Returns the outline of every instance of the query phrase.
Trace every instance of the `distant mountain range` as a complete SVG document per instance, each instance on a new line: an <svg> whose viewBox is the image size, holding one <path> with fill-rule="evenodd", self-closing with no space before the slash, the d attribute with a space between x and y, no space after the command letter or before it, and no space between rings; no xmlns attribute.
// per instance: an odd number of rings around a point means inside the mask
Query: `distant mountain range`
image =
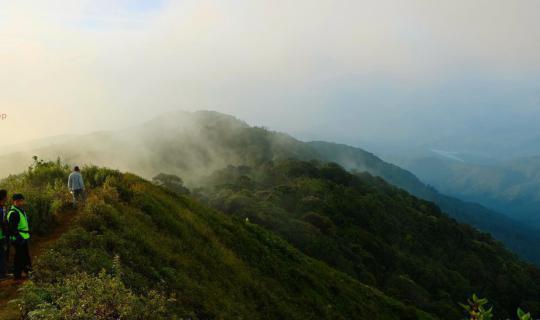
<svg viewBox="0 0 540 320"><path fill-rule="evenodd" d="M48 140L46 145L41 145L33 148L21 146L14 152L0 156L0 174L4 175L24 169L30 162L33 155L51 159L59 157L71 164L91 163L133 172L149 178L161 172L179 175L192 187L197 186L201 178L230 165L240 165L257 166L266 162L292 158L305 161L314 160L335 162L353 172L368 172L406 190L416 196L437 203L443 211L459 221L472 225L483 231L488 232L524 258L540 265L540 236L538 232L501 214L474 203L464 202L440 193L417 178L414 174L397 166L383 161L371 153L350 146L325 142L302 142L286 134L252 126L229 115L205 111L201 112L176 112L165 114L139 126L113 132L102 132L60 139L56 142Z"/></svg>
<svg viewBox="0 0 540 320"><path fill-rule="evenodd" d="M394 157L395 162L415 173L424 181L445 193L484 205L506 214L513 219L517 220L540 229L540 157L528 157L495 162L491 161L487 163L483 162L457 161L432 155L419 157Z"/></svg>

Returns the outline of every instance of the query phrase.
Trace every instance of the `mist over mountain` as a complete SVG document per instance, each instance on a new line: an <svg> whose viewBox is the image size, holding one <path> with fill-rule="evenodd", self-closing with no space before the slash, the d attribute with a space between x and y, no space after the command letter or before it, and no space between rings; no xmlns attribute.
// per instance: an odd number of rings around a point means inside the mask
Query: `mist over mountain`
<svg viewBox="0 0 540 320"><path fill-rule="evenodd" d="M33 155L51 159L59 157L69 163L81 165L86 163L111 167L136 173L149 178L161 173L175 174L183 178L188 186L197 187L202 177L231 165L235 166L244 165L256 167L269 161L288 159L329 161L338 163L348 170L355 172L366 171L421 198L437 203L444 211L461 222L467 223L493 235L525 259L540 263L540 236L536 231L505 216L474 203L468 203L447 196L426 185L410 172L383 161L375 155L358 148L328 142L302 142L286 134L251 126L235 117L215 112L202 111L198 112L175 112L165 114L141 125L114 132L102 132L75 137L42 147L0 156L0 167L3 175L22 170L28 165Z"/></svg>
<svg viewBox="0 0 540 320"><path fill-rule="evenodd" d="M141 125L123 130L102 132L78 136L39 148L20 146L18 152L0 156L1 175L19 171L27 166L31 161L31 156L36 154L45 158L54 158L59 157L70 163L81 164L90 163L131 171L149 178L161 172L178 174L190 183L203 176L231 164L258 163L280 157L316 158L315 152L309 147L287 135L258 128L251 128L246 123L231 116L214 112L174 112L165 114Z"/></svg>

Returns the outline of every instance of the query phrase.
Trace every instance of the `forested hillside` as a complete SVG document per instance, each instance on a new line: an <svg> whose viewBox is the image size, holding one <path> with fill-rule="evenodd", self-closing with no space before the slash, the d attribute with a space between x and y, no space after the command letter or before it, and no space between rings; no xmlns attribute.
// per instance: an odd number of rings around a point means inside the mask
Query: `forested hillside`
<svg viewBox="0 0 540 320"><path fill-rule="evenodd" d="M282 239L257 225L213 210L188 196L180 196L134 175L88 166L83 171L90 192L86 205L80 209L70 230L61 237L55 245L36 261L33 280L23 287L19 303L24 316L30 319L88 319L91 314L93 319L368 319L436 319L390 298L350 276L303 254ZM28 209L34 233L47 235L65 215L69 203L63 184L69 169L61 164L37 161L26 173L9 177L0 183L1 187L25 193L29 201Z"/></svg>
<svg viewBox="0 0 540 320"><path fill-rule="evenodd" d="M443 319L460 319L461 311L457 303L460 298L475 292L490 297L501 317L512 317L518 305L536 313L540 312L540 270L521 261L490 236L449 218L434 204L416 198L378 178L365 173L351 174L337 165L289 160L254 168L245 166L228 168L211 175L205 183L205 188L198 191L210 204L234 217L251 221L277 233L309 256L321 260L362 282L378 288L389 295L437 315Z"/></svg>
<svg viewBox="0 0 540 320"><path fill-rule="evenodd" d="M488 232L522 257L540 266L540 232L536 225L527 224L495 211L489 209L477 203L464 201L441 193L434 188L424 183L412 173L397 166L383 161L374 155L361 149L339 144L323 142L312 142L308 144L315 148L322 160L335 162L352 171L366 171L374 175L381 177L390 183L406 190L412 194L423 199L437 203L443 211L459 221L473 226L483 231ZM448 168L441 167L431 171L432 177L445 175L462 178L468 182L461 185L461 192L466 192L467 188L474 188L475 185L482 184L482 178L470 172L453 172ZM520 206L534 206L534 202L528 202L523 200L518 202ZM498 174L491 174L488 179L493 180L498 178ZM429 165L423 164L421 170L429 170ZM482 201L482 203L490 203L495 204L499 202L495 201ZM491 183L492 187L499 184Z"/></svg>

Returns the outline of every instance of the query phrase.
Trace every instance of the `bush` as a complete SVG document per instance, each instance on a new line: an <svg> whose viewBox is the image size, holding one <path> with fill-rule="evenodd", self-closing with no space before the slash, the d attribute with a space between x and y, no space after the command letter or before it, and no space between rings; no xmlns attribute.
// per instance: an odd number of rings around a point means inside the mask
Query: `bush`
<svg viewBox="0 0 540 320"><path fill-rule="evenodd" d="M70 172L68 167L64 165L58 160L55 162L50 161L46 162L34 156L34 162L24 174L13 175L1 181L1 187L6 189L11 193L20 193L25 194L27 210L29 217L31 229L33 233L42 235L47 233L52 230L60 213L70 206L71 199L66 185L68 176Z"/></svg>
<svg viewBox="0 0 540 320"><path fill-rule="evenodd" d="M20 302L21 309L25 318L29 320L57 320L64 319L77 320L142 319L177 319L167 311L168 299L152 290L147 296L136 295L123 284L117 263L115 267L115 273L111 275L103 271L96 276L85 273L79 273L66 277L60 282L44 286L37 286L31 283L24 286L22 290L22 296Z"/></svg>
<svg viewBox="0 0 540 320"><path fill-rule="evenodd" d="M120 177L121 173L117 170L113 170L99 167L95 166L85 166L82 171L83 178L88 188L95 188L103 186L103 185L108 177Z"/></svg>
<svg viewBox="0 0 540 320"><path fill-rule="evenodd" d="M468 300L467 304L460 304L467 312L468 319L473 320L491 320L493 317L493 308L491 307L488 308L488 300L480 298L477 295L473 294L472 298ZM520 308L518 308L517 313L517 320L532 320L532 317L530 313L527 313Z"/></svg>

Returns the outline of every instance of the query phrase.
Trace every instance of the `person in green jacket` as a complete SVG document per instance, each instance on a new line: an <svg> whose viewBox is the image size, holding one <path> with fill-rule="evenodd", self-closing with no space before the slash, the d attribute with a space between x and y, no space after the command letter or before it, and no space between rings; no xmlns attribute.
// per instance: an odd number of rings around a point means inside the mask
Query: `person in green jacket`
<svg viewBox="0 0 540 320"><path fill-rule="evenodd" d="M15 250L14 265L14 277L17 281L22 279L22 273L25 272L28 276L31 270L31 260L29 252L29 245L30 233L28 217L26 212L24 209L25 197L21 194L13 194L13 204L10 209L7 216L10 241Z"/></svg>

